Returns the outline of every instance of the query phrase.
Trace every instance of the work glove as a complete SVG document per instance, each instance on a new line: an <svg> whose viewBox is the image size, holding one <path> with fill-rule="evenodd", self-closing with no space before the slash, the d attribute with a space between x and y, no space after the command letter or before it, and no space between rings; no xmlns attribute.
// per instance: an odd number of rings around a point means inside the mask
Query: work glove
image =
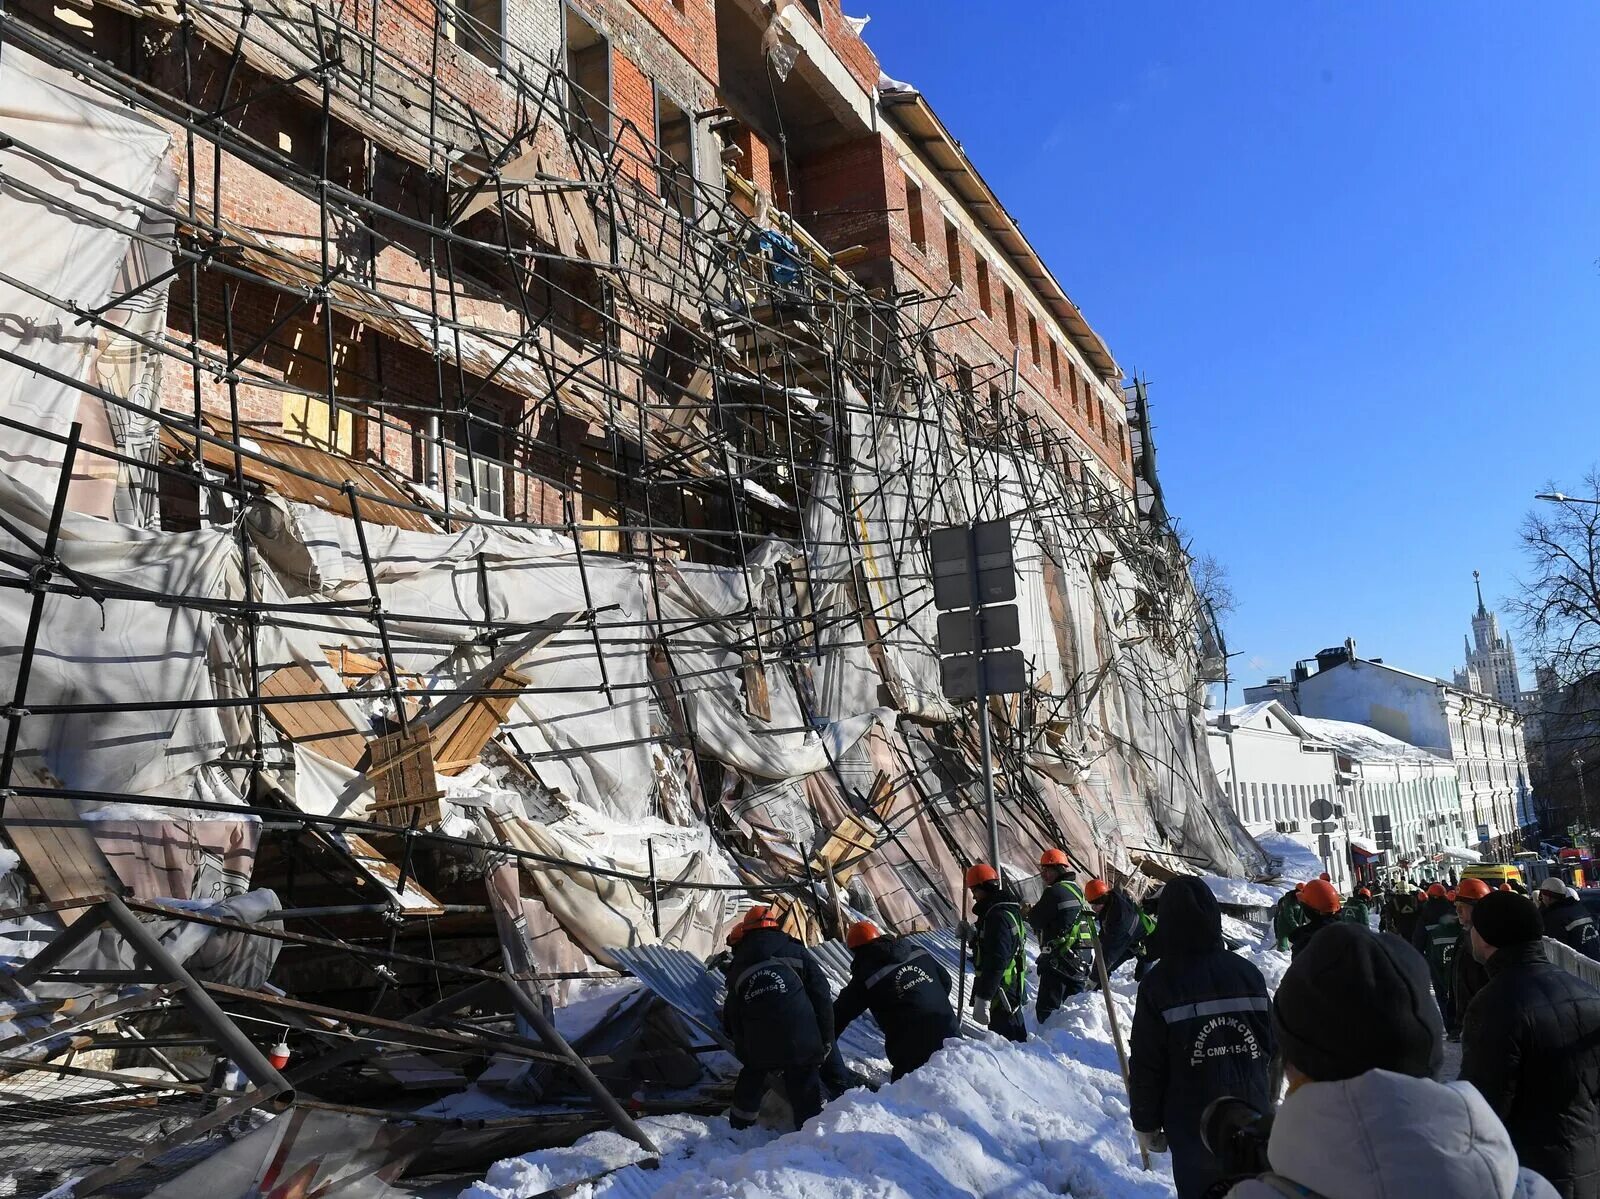
<svg viewBox="0 0 1600 1199"><path fill-rule="evenodd" d="M971 1007L972 1014L975 1021L980 1024L987 1025L990 1015L990 1000L982 998L974 997Z"/></svg>
<svg viewBox="0 0 1600 1199"><path fill-rule="evenodd" d="M959 937L963 942L971 939L973 932L973 926L968 920L962 919L957 926L957 932Z"/></svg>
<svg viewBox="0 0 1600 1199"><path fill-rule="evenodd" d="M1135 1130L1135 1135L1140 1146L1146 1153L1154 1155L1164 1154L1168 1152L1168 1143L1163 1131L1159 1129L1148 1132Z"/></svg>

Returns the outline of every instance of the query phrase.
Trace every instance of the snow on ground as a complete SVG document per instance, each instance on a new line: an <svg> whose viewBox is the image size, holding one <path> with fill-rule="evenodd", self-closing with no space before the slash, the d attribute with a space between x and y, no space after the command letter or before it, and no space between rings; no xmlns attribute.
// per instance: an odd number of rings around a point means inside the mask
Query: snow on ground
<svg viewBox="0 0 1600 1199"><path fill-rule="evenodd" d="M1173 1199L1169 1159L1158 1155L1149 1174L1141 1169L1103 998L1098 992L1076 996L1023 1046L990 1036L953 1042L915 1073L874 1093L862 1088L845 1094L799 1132L779 1133L764 1126L735 1132L723 1117L663 1116L640 1121L663 1152L659 1168L649 1171L627 1165L643 1156L638 1147L613 1132L594 1134L573 1145L500 1162L460 1199L518 1199L615 1171L571 1192L578 1199L601 1199L648 1194L663 1198L783 1196L787 1199L956 1199L1005 1195L1009 1199L1069 1195L1087 1199ZM1113 982L1116 1011L1124 1038L1132 1027L1135 987L1126 967ZM1289 960L1272 949L1246 950L1274 990Z"/></svg>

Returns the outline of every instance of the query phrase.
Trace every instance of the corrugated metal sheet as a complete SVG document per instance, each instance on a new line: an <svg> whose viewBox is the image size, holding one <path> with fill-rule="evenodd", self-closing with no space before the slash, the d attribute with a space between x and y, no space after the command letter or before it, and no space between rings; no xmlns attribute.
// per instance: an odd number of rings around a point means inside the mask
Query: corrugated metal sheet
<svg viewBox="0 0 1600 1199"><path fill-rule="evenodd" d="M733 1045L722 1028L720 1015L726 987L720 972L709 971L700 959L686 950L658 945L648 945L629 949L617 949L612 951L619 965L637 978L676 1010L706 1031L723 1047L731 1049Z"/></svg>

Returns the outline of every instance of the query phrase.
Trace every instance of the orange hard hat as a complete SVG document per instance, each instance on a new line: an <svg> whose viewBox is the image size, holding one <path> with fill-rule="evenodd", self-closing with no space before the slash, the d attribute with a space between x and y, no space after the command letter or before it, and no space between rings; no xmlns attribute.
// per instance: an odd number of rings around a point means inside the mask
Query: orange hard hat
<svg viewBox="0 0 1600 1199"><path fill-rule="evenodd" d="M872 921L862 920L853 923L848 927L845 940L848 948L853 950L879 938L882 933Z"/></svg>
<svg viewBox="0 0 1600 1199"><path fill-rule="evenodd" d="M998 882L999 876L995 869L989 864L980 862L973 865L966 870L964 878L965 886L970 889L983 884Z"/></svg>
<svg viewBox="0 0 1600 1199"><path fill-rule="evenodd" d="M743 918L744 927L753 927L760 921L768 918L771 914L771 908L767 905L756 905L747 910Z"/></svg>
<svg viewBox="0 0 1600 1199"><path fill-rule="evenodd" d="M1490 894L1490 888L1483 880L1476 878L1467 878L1462 881L1457 889L1456 896L1456 902L1473 903Z"/></svg>
<svg viewBox="0 0 1600 1199"><path fill-rule="evenodd" d="M1502 882L1498 888L1500 891L1509 892L1515 891L1509 882Z"/></svg>
<svg viewBox="0 0 1600 1199"><path fill-rule="evenodd" d="M1452 903L1456 902L1456 889L1452 887L1444 893L1444 897Z"/></svg>
<svg viewBox="0 0 1600 1199"><path fill-rule="evenodd" d="M1089 880L1084 889L1084 896L1088 902L1093 903L1103 898L1109 892L1110 888L1103 880L1097 878Z"/></svg>
<svg viewBox="0 0 1600 1199"><path fill-rule="evenodd" d="M1358 892L1359 896L1364 899L1372 899L1372 894L1370 889L1363 887Z"/></svg>
<svg viewBox="0 0 1600 1199"><path fill-rule="evenodd" d="M1303 891L1306 885L1303 881L1295 883L1294 890L1297 895Z"/></svg>
<svg viewBox="0 0 1600 1199"><path fill-rule="evenodd" d="M1069 867L1071 863L1065 852L1058 848L1051 848L1042 852L1038 865L1042 868L1048 866Z"/></svg>
<svg viewBox="0 0 1600 1199"><path fill-rule="evenodd" d="M1447 898L1447 891L1443 884L1435 882L1428 888L1426 893L1428 898Z"/></svg>
<svg viewBox="0 0 1600 1199"><path fill-rule="evenodd" d="M730 947L736 946L742 939L746 931L746 926L742 923L733 926L726 935L725 939L725 943Z"/></svg>
<svg viewBox="0 0 1600 1199"><path fill-rule="evenodd" d="M1326 872L1322 872L1319 876L1320 881L1331 882L1330 875Z"/></svg>
<svg viewBox="0 0 1600 1199"><path fill-rule="evenodd" d="M1325 915L1336 915L1341 909L1341 899L1336 889L1326 880L1318 879L1307 884L1301 894L1301 902L1313 910Z"/></svg>

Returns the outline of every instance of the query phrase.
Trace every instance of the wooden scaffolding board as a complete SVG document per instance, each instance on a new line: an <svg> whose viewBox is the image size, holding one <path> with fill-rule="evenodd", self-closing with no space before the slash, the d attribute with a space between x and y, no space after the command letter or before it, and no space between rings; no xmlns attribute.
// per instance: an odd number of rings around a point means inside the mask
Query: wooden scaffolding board
<svg viewBox="0 0 1600 1199"><path fill-rule="evenodd" d="M368 737L351 722L338 702L330 696L326 699L263 704L263 712L286 737L352 769L360 769L367 753ZM260 690L263 699L328 693L317 675L307 667L296 664L279 669L262 681Z"/></svg>

